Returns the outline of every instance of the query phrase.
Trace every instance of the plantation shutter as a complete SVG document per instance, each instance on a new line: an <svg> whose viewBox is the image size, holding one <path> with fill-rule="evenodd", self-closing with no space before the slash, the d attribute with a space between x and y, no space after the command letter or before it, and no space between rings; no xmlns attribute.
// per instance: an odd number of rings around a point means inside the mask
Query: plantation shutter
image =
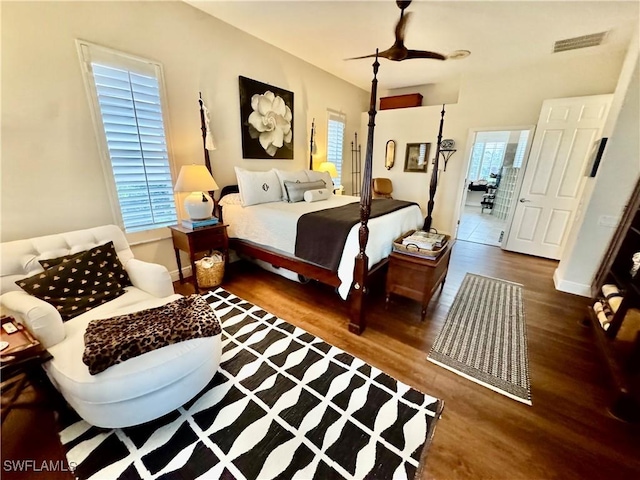
<svg viewBox="0 0 640 480"><path fill-rule="evenodd" d="M126 232L142 231L175 224L177 220L171 172L165 135L160 88L160 69L152 63L133 60L129 57L118 58L116 54L96 54L92 51L90 67L101 123L103 128L121 216Z"/></svg>
<svg viewBox="0 0 640 480"><path fill-rule="evenodd" d="M342 184L342 172L343 154L344 134L346 121L346 117L343 115L329 110L328 115L327 151L327 161L335 164L340 185Z"/></svg>

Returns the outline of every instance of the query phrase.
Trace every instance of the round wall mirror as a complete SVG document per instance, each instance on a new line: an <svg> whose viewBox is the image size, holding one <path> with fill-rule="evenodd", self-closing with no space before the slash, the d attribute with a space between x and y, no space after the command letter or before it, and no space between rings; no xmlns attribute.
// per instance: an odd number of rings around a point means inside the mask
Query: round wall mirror
<svg viewBox="0 0 640 480"><path fill-rule="evenodd" d="M386 144L385 162L385 166L388 171L393 167L395 160L395 145L396 145L394 140L389 140Z"/></svg>

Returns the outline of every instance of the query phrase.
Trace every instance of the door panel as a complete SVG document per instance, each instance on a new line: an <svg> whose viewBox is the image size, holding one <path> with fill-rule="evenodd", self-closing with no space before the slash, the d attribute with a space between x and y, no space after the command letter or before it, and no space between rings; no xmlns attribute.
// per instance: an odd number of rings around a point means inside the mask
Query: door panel
<svg viewBox="0 0 640 480"><path fill-rule="evenodd" d="M516 230L516 238L521 241L526 242L530 242L534 240L534 236L540 219L541 209L537 207L524 207L521 221Z"/></svg>
<svg viewBox="0 0 640 480"><path fill-rule="evenodd" d="M571 217L571 212L566 210L560 210L554 209L551 213L550 218L543 241L546 246L560 246L562 243L564 233L567 229L569 221Z"/></svg>
<svg viewBox="0 0 640 480"><path fill-rule="evenodd" d="M547 100L543 103L519 197L521 201L516 206L511 227L504 249L555 259L559 259L582 194L586 164L589 160L595 142L599 140L613 95L597 95L594 96Z"/></svg>
<svg viewBox="0 0 640 480"><path fill-rule="evenodd" d="M581 129L575 132L574 140L569 155L568 161L563 172L558 193L558 197L563 197L576 198L579 192L589 155L594 143L597 139L598 129Z"/></svg>
<svg viewBox="0 0 640 480"><path fill-rule="evenodd" d="M535 194L540 195L546 195L557 157L563 136L563 130L552 131L544 132L544 137L541 142L539 153L536 159L535 166L535 172L532 179L530 188L527 194L531 195Z"/></svg>

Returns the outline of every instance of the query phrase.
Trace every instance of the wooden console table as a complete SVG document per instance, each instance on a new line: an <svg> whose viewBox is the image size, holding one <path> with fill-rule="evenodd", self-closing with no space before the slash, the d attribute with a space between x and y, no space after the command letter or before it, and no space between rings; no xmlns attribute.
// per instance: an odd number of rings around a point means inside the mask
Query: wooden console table
<svg viewBox="0 0 640 480"><path fill-rule="evenodd" d="M442 253L434 260L396 251L391 253L389 260L389 267L386 282L386 304L388 304L392 293L415 300L420 301L422 305L421 320L424 321L428 304L438 286L444 287L452 248L455 241L451 239L444 248Z"/></svg>

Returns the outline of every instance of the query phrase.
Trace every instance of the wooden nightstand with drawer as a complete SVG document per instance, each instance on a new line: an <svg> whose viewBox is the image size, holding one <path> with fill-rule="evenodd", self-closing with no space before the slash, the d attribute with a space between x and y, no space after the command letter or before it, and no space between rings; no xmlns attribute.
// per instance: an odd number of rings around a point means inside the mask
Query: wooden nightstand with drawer
<svg viewBox="0 0 640 480"><path fill-rule="evenodd" d="M220 224L212 226L192 230L179 225L169 227L171 233L179 272L180 282L184 284L184 276L182 270L180 255L180 250L186 252L189 256L192 272L193 281L196 291L200 291L197 279L195 262L198 253L205 252L210 252L214 250L221 250L224 256L226 265L228 262L228 238L226 229L228 225Z"/></svg>

